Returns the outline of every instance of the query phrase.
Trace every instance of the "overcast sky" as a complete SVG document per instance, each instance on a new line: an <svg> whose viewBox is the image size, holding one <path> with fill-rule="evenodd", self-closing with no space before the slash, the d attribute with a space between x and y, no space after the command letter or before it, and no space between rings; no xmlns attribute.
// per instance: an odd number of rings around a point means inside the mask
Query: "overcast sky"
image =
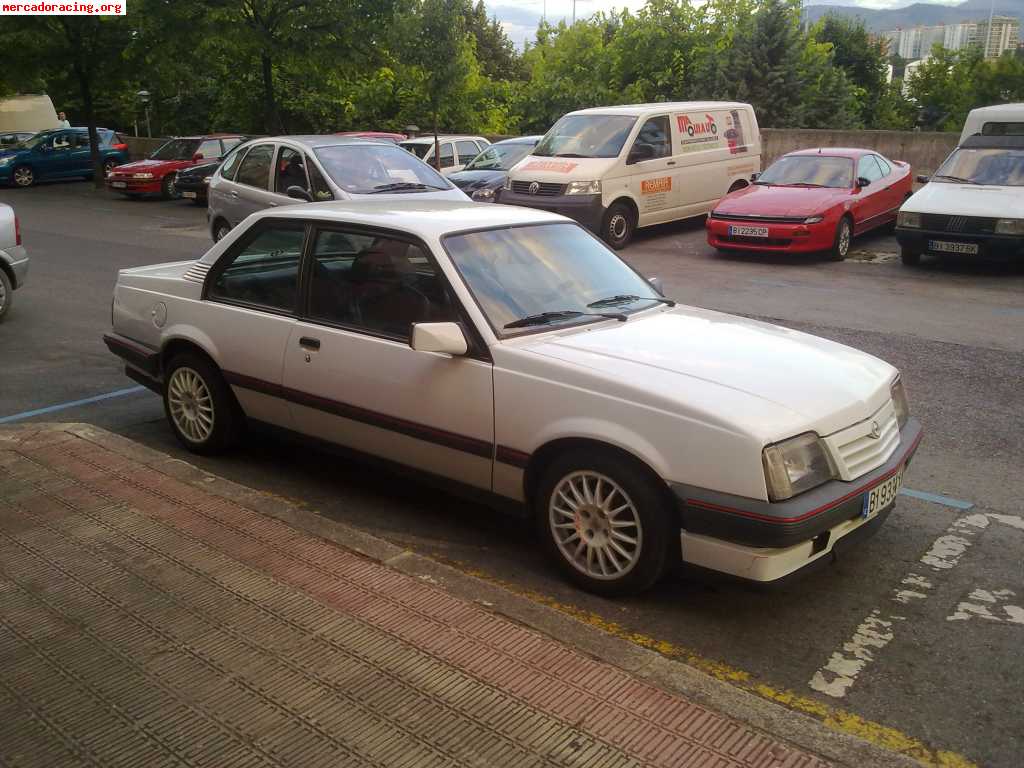
<svg viewBox="0 0 1024 768"><path fill-rule="evenodd" d="M495 15L502 23L507 33L518 49L522 49L525 40L532 41L539 21L546 10L547 17L553 24L562 19L571 20L573 9L573 0L520 0L514 4L509 0L485 0L490 15ZM576 18L584 18L597 12L623 8L637 10L645 4L645 0L576 0ZM835 5L852 5L877 9L904 7L911 4L912 0L809 0L808 4ZM915 0L919 2L930 2L948 5L959 4L963 0Z"/></svg>

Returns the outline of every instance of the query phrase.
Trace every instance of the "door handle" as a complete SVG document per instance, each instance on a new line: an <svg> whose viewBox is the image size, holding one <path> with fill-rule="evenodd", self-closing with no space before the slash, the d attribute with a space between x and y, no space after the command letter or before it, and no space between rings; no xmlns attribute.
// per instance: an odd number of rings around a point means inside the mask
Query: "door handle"
<svg viewBox="0 0 1024 768"><path fill-rule="evenodd" d="M671 160L666 163L668 166L672 166L676 165L676 162L672 160Z"/></svg>
<svg viewBox="0 0 1024 768"><path fill-rule="evenodd" d="M237 191L232 190L229 195L233 198L238 198L239 194Z"/></svg>
<svg viewBox="0 0 1024 768"><path fill-rule="evenodd" d="M269 207L277 207L278 203L271 201L267 203Z"/></svg>
<svg viewBox="0 0 1024 768"><path fill-rule="evenodd" d="M316 350L320 350L321 343L319 339L304 336L299 338L299 345L305 348Z"/></svg>

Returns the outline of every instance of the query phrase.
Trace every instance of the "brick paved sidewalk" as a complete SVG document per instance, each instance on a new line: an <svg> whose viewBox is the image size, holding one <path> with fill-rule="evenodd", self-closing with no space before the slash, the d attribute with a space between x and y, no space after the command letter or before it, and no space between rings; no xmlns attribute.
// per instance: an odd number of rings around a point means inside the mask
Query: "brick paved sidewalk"
<svg viewBox="0 0 1024 768"><path fill-rule="evenodd" d="M429 584L146 465L116 443L88 439L88 431L24 427L0 432L0 766L302 766L616 766L824 766L821 760L635 677Z"/></svg>

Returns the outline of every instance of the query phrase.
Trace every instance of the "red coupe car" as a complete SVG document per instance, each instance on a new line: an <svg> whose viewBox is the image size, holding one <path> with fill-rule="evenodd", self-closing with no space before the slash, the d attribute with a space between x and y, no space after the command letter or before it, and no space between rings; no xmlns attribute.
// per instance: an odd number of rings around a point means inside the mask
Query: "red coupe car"
<svg viewBox="0 0 1024 768"><path fill-rule="evenodd" d="M878 227L894 224L899 208L912 192L912 177L908 163L888 160L872 150L824 148L792 152L780 158L754 179L752 185L733 192L720 200L706 221L708 244L722 251L827 252L834 260L842 260L848 254L853 237Z"/></svg>
<svg viewBox="0 0 1024 768"><path fill-rule="evenodd" d="M174 138L162 145L146 159L118 166L107 176L106 182L109 189L132 197L157 194L168 200L180 196L174 186L174 181L177 171L194 166L198 163L218 160L246 137L235 134L210 134L212 135Z"/></svg>

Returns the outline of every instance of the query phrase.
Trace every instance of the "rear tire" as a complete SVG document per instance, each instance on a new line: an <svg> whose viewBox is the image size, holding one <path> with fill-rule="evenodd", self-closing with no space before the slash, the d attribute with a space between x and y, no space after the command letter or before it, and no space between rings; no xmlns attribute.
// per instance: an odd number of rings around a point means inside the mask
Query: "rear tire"
<svg viewBox="0 0 1024 768"><path fill-rule="evenodd" d="M661 577L669 562L670 547L678 540L678 532L674 530L674 517L664 493L645 468L634 460L595 448L585 448L566 452L555 457L546 468L533 501L536 524L545 550L566 578L587 591L606 596L617 596L641 592L651 586Z"/></svg>
<svg viewBox="0 0 1024 768"><path fill-rule="evenodd" d="M118 165L117 161L112 159L108 159L103 163L103 167L104 177L108 176L114 168Z"/></svg>
<svg viewBox="0 0 1024 768"><path fill-rule="evenodd" d="M843 216L838 224L835 238L832 249L829 252L829 258L834 261L844 261L849 252L853 236L853 230L852 219L848 216Z"/></svg>
<svg viewBox="0 0 1024 768"><path fill-rule="evenodd" d="M189 451L205 455L220 453L231 447L237 440L244 426L244 415L228 385L215 365L203 356L194 352L184 352L175 356L166 367L163 398L166 418L179 442Z"/></svg>
<svg viewBox="0 0 1024 768"><path fill-rule="evenodd" d="M13 296L13 286L11 281L4 269L0 269L0 321L1 323L11 307Z"/></svg>
<svg viewBox="0 0 1024 768"><path fill-rule="evenodd" d="M900 257L903 264L909 267L916 267L920 265L921 259L921 253L913 252L901 247L900 250Z"/></svg>
<svg viewBox="0 0 1024 768"><path fill-rule="evenodd" d="M636 226L636 219L631 207L621 202L616 202L608 209L603 219L601 235L602 239L615 250L623 249L631 240Z"/></svg>

